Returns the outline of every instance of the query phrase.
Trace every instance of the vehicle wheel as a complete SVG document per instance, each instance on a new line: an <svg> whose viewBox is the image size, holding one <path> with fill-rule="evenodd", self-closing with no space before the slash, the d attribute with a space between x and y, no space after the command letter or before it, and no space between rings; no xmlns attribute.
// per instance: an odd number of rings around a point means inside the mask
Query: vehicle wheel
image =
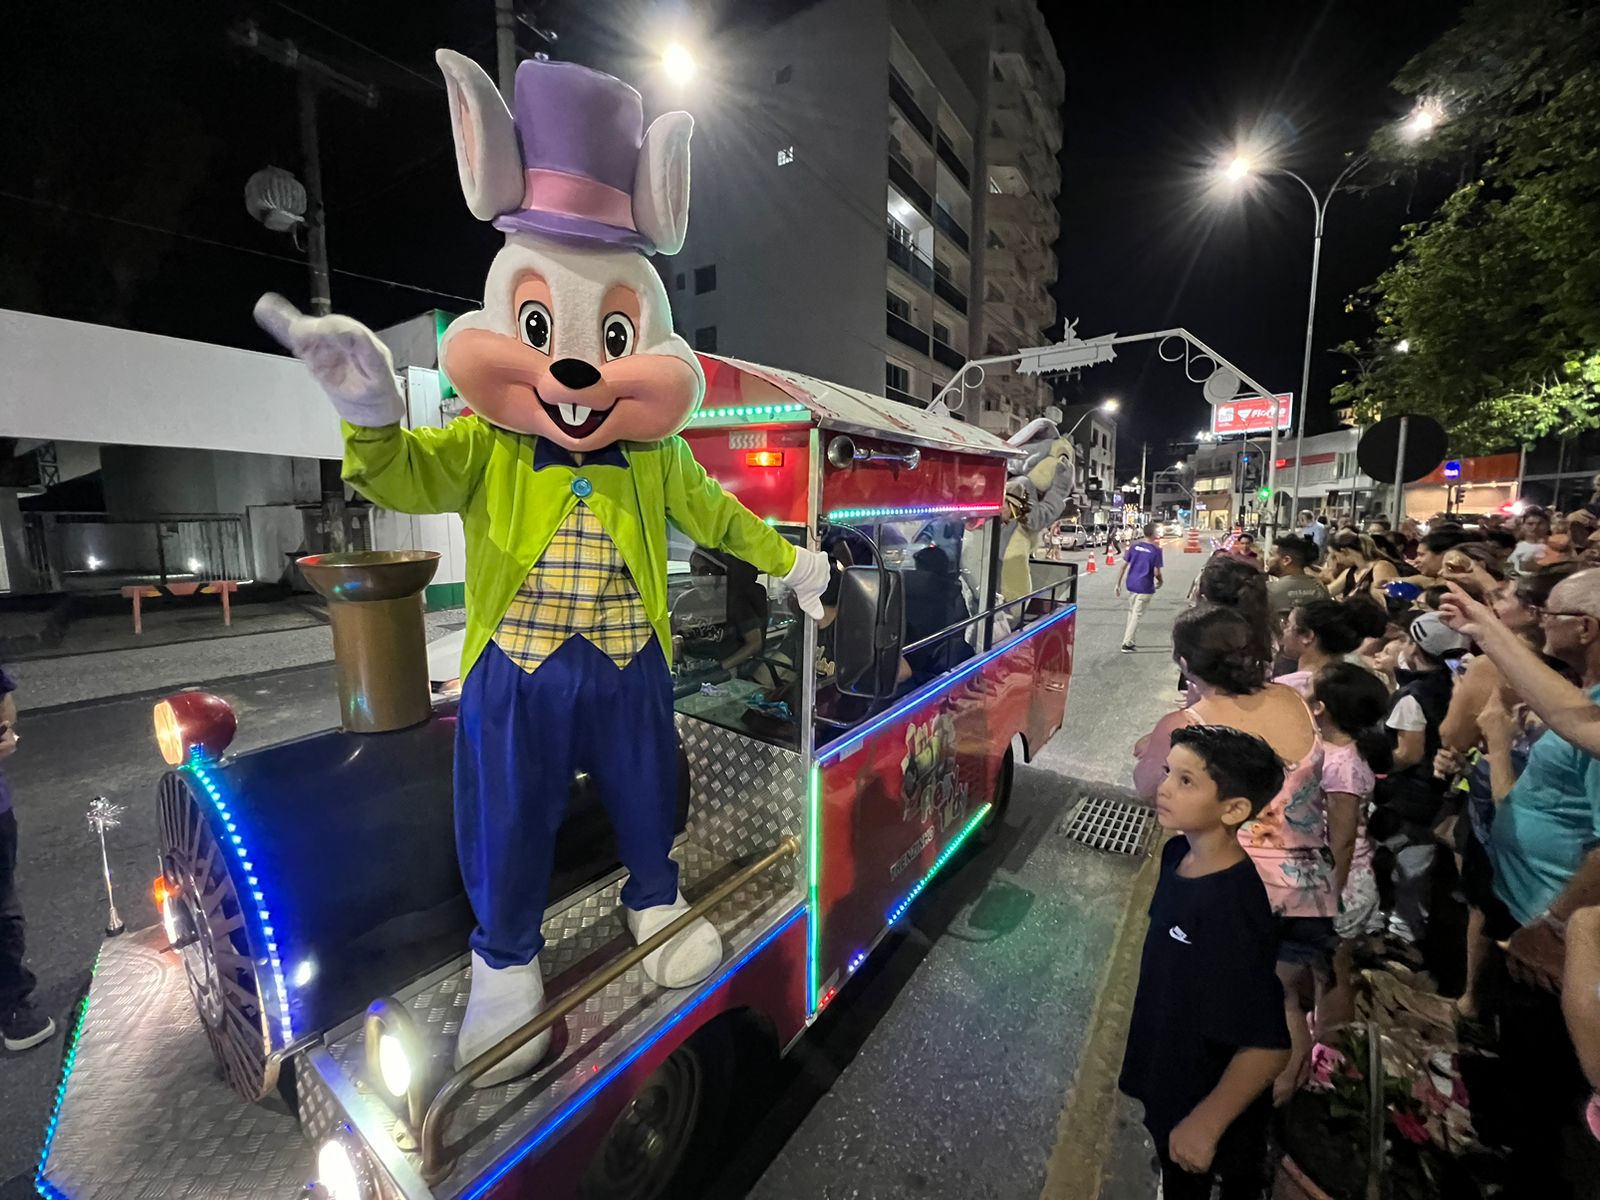
<svg viewBox="0 0 1600 1200"><path fill-rule="evenodd" d="M671 1054L643 1084L607 1132L585 1172L579 1193L583 1200L663 1200L700 1195L700 1184L713 1160L725 1118L736 1067L734 1038L720 1022L701 1030Z"/></svg>
<svg viewBox="0 0 1600 1200"><path fill-rule="evenodd" d="M997 837L1011 798L1014 779L1014 754L1012 749L1008 748L997 773L994 797L990 813L978 831L978 841L984 845L991 844Z"/></svg>

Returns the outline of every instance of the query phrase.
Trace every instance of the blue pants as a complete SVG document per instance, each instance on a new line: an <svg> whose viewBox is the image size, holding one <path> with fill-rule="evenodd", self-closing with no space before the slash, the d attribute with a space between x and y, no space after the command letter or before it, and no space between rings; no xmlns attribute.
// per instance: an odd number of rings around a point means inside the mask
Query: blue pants
<svg viewBox="0 0 1600 1200"><path fill-rule="evenodd" d="M456 832L461 870L478 925L470 944L492 968L527 964L544 946L540 928L547 901L556 836L566 811L574 774L582 770L592 777L615 831L620 857L631 875L620 893L624 906L636 910L673 902L677 895L678 866L668 857L674 834L678 770L671 679L662 651L654 637L623 670L584 638L574 636L532 673L524 672L492 641L469 671L460 700L454 771Z"/></svg>

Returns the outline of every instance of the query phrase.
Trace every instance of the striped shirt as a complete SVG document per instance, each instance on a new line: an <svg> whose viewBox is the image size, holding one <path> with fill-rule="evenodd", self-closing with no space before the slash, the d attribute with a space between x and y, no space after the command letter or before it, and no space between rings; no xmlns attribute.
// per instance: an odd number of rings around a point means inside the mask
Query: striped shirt
<svg viewBox="0 0 1600 1200"><path fill-rule="evenodd" d="M591 508L580 501L555 533L539 561L533 567L496 630L494 639L502 651L526 672L533 672L572 636L583 636L621 667L625 667L655 634L641 597L617 547Z"/></svg>

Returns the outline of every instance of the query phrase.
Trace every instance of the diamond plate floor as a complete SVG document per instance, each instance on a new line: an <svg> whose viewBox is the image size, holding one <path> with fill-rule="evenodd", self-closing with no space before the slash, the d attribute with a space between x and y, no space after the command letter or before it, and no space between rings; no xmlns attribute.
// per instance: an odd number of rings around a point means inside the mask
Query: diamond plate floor
<svg viewBox="0 0 1600 1200"><path fill-rule="evenodd" d="M294 1197L314 1174L313 1154L296 1121L281 1102L243 1104L221 1078L194 1007L179 958L168 951L160 926L106 941L90 991L88 1005L43 1177L50 1186L73 1200L165 1200L202 1195L208 1200L254 1200L267 1196Z"/></svg>

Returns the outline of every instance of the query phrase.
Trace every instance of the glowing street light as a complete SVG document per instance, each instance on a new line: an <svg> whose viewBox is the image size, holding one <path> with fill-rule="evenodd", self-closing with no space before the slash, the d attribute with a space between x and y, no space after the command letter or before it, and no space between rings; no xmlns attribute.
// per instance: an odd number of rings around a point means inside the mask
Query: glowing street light
<svg viewBox="0 0 1600 1200"><path fill-rule="evenodd" d="M1394 344L1393 350L1397 353L1404 354L1409 352L1410 348L1409 340L1403 338Z"/></svg>
<svg viewBox="0 0 1600 1200"><path fill-rule="evenodd" d="M1236 156L1223 171L1224 178L1232 183L1239 183L1252 173L1253 165L1250 160L1242 156Z"/></svg>
<svg viewBox="0 0 1600 1200"><path fill-rule="evenodd" d="M1399 134L1404 141L1415 141L1424 139L1436 131L1443 121L1443 114L1435 101L1423 100L1400 126Z"/></svg>
<svg viewBox="0 0 1600 1200"><path fill-rule="evenodd" d="M687 49L679 43L672 43L667 46L662 56L662 66L668 78L676 84L685 84L694 77L698 66L693 57Z"/></svg>
<svg viewBox="0 0 1600 1200"><path fill-rule="evenodd" d="M1101 409L1107 412L1117 412L1120 406L1120 402L1116 397L1111 397L1102 402Z"/></svg>

